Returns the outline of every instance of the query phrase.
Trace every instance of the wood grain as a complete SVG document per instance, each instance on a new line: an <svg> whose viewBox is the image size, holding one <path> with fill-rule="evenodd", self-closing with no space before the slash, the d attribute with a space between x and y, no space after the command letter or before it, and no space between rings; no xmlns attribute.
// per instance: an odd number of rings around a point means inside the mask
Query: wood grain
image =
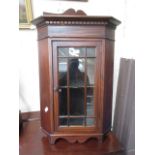
<svg viewBox="0 0 155 155"><path fill-rule="evenodd" d="M81 15L73 10L68 10L64 15L46 14L33 20L33 23L37 26L38 34L39 53L40 83L41 111L41 126L43 130L48 137L51 144L54 144L58 139L62 138L72 143L78 142L82 143L86 141L90 138L96 138L100 143L104 137L111 129L112 100L112 96L113 88L112 90L113 80L113 70L114 52L115 28L121 22L112 17L104 16L106 17L100 17ZM59 85L57 53L59 47L91 47L95 48L96 54L95 75L94 96L95 122L94 126L72 126L64 127L59 125L59 95L58 91L56 91ZM68 91L68 100L70 95L69 92L69 87L67 87ZM70 106L69 99L68 101L68 112ZM67 80L69 83L69 75ZM48 111L44 111L48 108ZM68 13L70 15L65 15ZM85 81L86 83L86 76ZM86 107L85 110L86 113Z"/></svg>
<svg viewBox="0 0 155 155"><path fill-rule="evenodd" d="M22 132L20 137L19 138L19 154L22 155L120 155L123 149L119 142L118 141L115 135L111 132L106 136L103 143L98 143L97 139L88 139L85 143L79 144L81 143L75 143L71 144L67 142L67 141L63 139L59 139L57 140L55 145L50 145L48 139L40 130L40 121L30 121L32 122L28 122L24 123L23 131ZM82 142L82 141L83 140L79 141Z"/></svg>

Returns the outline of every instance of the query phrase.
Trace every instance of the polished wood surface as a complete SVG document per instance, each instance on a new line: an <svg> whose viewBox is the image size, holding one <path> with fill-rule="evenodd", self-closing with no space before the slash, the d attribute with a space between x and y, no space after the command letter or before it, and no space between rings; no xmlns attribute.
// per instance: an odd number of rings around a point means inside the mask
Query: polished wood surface
<svg viewBox="0 0 155 155"><path fill-rule="evenodd" d="M60 15L79 15L82 16L80 15L86 16L86 13L81 10L79 10L75 11L75 10L71 8L67 10L63 13ZM48 12L43 12L44 17L45 16L55 15L59 15L61 14L56 14Z"/></svg>
<svg viewBox="0 0 155 155"><path fill-rule="evenodd" d="M121 22L113 17L104 16L100 17L81 15L77 13L73 10L68 10L65 14L57 15L48 13L44 13L44 15L33 20L33 24L36 25L38 33L39 59L40 83L40 90L41 112L41 127L44 132L49 136L49 142L53 145L58 138L63 138L67 140L72 143L78 142L82 143L86 141L90 138L97 138L101 144L103 139L109 131L111 131L112 100L113 70L114 50L115 32L116 26ZM96 67L94 88L94 94L95 122L94 126L74 126L70 127L68 126L64 127L60 126L59 115L59 111L60 103L58 99L60 94L56 91L59 86L58 83L59 76L58 75L58 60L57 53L59 47L91 47L95 48L96 52L96 61L95 65ZM69 105L69 89L68 90L68 97L67 104ZM68 110L69 112L69 106L68 106ZM69 15L66 15L67 12ZM71 15L72 11L73 15ZM77 97L74 98L78 99Z"/></svg>
<svg viewBox="0 0 155 155"><path fill-rule="evenodd" d="M25 122L23 126L23 129L19 138L19 151L20 155L119 155L123 153L123 149L114 134L111 132L106 136L104 141L102 142L104 143L99 144L97 140L93 139L87 141L86 143L80 144L79 143L71 144L66 141L62 139L58 140L55 145L50 145L48 141L48 138L41 132L40 127L40 122L39 120L37 121L33 121Z"/></svg>

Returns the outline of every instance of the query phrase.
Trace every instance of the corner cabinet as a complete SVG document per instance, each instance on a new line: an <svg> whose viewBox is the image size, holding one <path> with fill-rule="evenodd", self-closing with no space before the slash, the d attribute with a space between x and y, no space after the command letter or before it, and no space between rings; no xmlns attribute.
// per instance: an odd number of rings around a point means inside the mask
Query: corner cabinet
<svg viewBox="0 0 155 155"><path fill-rule="evenodd" d="M41 120L41 127L43 131L49 138L50 143L54 144L57 139L61 138L65 139L71 143L77 142L82 143L91 138L97 138L101 143L104 136L111 128L112 100L113 70L114 48L114 33L116 26L121 22L112 17L92 16L88 16L82 11L75 11L71 9L60 15L55 14L45 13L40 17L33 20L32 23L37 26L38 35L39 55L40 83Z"/></svg>

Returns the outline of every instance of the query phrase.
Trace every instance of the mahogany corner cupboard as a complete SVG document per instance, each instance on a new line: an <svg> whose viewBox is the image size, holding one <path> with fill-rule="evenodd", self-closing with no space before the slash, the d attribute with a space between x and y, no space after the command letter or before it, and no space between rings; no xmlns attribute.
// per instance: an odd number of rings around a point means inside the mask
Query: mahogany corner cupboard
<svg viewBox="0 0 155 155"><path fill-rule="evenodd" d="M113 71L114 49L114 35L116 26L121 23L120 21L110 16L88 16L82 11L75 12L72 8L61 15L59 14L43 13L43 15L33 20L32 23L37 26L38 36L39 58L40 84L41 119L41 126L42 130L49 138L50 143L53 144L60 138L64 139L71 143L77 142L82 143L91 138L96 138L101 143L106 133L111 130L112 99Z"/></svg>

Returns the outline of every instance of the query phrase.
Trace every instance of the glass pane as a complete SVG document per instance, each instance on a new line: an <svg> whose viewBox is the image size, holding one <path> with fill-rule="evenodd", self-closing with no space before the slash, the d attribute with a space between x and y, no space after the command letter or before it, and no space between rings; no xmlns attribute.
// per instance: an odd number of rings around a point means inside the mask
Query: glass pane
<svg viewBox="0 0 155 155"><path fill-rule="evenodd" d="M95 77L95 58L87 58L87 75L89 80L87 80L87 85L94 85Z"/></svg>
<svg viewBox="0 0 155 155"><path fill-rule="evenodd" d="M94 118L87 118L86 121L86 125L89 126L93 126L95 123Z"/></svg>
<svg viewBox="0 0 155 155"><path fill-rule="evenodd" d="M72 57L84 57L85 55L86 48L69 48L69 56Z"/></svg>
<svg viewBox="0 0 155 155"><path fill-rule="evenodd" d="M87 57L95 57L96 56L95 53L95 48L87 48Z"/></svg>
<svg viewBox="0 0 155 155"><path fill-rule="evenodd" d="M60 88L59 91L59 115L67 115L67 88Z"/></svg>
<svg viewBox="0 0 155 155"><path fill-rule="evenodd" d="M94 94L95 72L95 60L96 62L95 53L95 48L84 48L64 47L59 47L58 50L58 83L59 88L58 92L59 104L59 116L63 116L59 119L59 122L60 126L67 126L65 127L72 126L83 125L92 126L95 124L95 118L91 118L90 116L94 116ZM92 58L86 58L86 56L90 57ZM85 85L85 78L87 82ZM64 115L65 116L69 116L64 118L63 118ZM76 115L76 118L72 117ZM86 116L88 117L90 118L86 118Z"/></svg>
<svg viewBox="0 0 155 155"><path fill-rule="evenodd" d="M87 116L94 116L94 98L88 97L87 100Z"/></svg>
<svg viewBox="0 0 155 155"><path fill-rule="evenodd" d="M85 86L84 85L84 71L85 67L84 63L85 65L85 59L83 58L81 59L75 58L71 59L69 59L69 78L70 86L77 87Z"/></svg>
<svg viewBox="0 0 155 155"><path fill-rule="evenodd" d="M87 97L93 97L94 95L94 87L87 87Z"/></svg>
<svg viewBox="0 0 155 155"><path fill-rule="evenodd" d="M87 88L87 116L93 116L94 114L94 88Z"/></svg>
<svg viewBox="0 0 155 155"><path fill-rule="evenodd" d="M67 84L67 58L59 58L58 61L59 65L58 70L59 75L58 73L59 79L59 86L66 86Z"/></svg>
<svg viewBox="0 0 155 155"><path fill-rule="evenodd" d="M69 119L69 123L70 127L72 125L84 125L84 118L71 118Z"/></svg>
<svg viewBox="0 0 155 155"><path fill-rule="evenodd" d="M59 118L59 122L60 126L67 126L68 125L67 120L68 122L68 118Z"/></svg>
<svg viewBox="0 0 155 155"><path fill-rule="evenodd" d="M84 88L70 88L70 115L84 115Z"/></svg>
<svg viewBox="0 0 155 155"><path fill-rule="evenodd" d="M58 56L63 57L67 57L69 53L68 50L70 49L66 48L58 48Z"/></svg>

